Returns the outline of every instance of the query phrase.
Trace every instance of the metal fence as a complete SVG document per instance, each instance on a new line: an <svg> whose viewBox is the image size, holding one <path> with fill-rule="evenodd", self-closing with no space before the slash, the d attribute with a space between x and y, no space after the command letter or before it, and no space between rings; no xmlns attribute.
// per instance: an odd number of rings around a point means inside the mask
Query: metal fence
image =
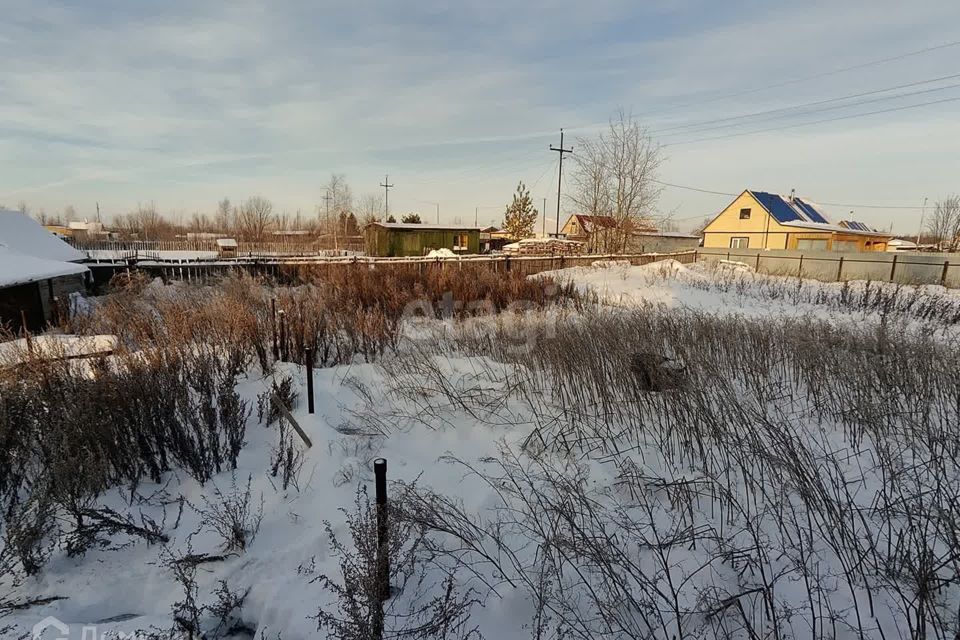
<svg viewBox="0 0 960 640"><path fill-rule="evenodd" d="M904 284L931 284L960 289L960 253L904 253L868 252L856 253L810 252L783 250L701 248L695 252L695 261L712 262L722 260L742 262L760 273L775 275L787 275L825 281L865 280L894 282Z"/></svg>

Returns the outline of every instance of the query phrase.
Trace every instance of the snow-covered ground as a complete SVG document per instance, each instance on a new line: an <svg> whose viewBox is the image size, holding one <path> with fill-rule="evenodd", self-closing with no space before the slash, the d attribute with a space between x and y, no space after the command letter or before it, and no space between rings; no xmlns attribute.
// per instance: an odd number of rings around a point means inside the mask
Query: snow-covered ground
<svg viewBox="0 0 960 640"><path fill-rule="evenodd" d="M221 540L202 511L217 487L225 494L249 486L263 521L246 550L198 567L196 600L210 604L219 581L248 594L239 617L260 638L324 638L315 618L319 608L336 613L336 599L316 578L342 579L324 524L351 547L345 512L352 511L358 487L373 489L372 461L385 457L393 496L415 485L409 511L433 527L422 560L423 583L411 583L392 600L398 614L414 603L418 584L427 597L441 596L444 569L456 568L455 586L476 601L462 631L410 637L463 637L474 627L487 638L911 637L918 625L909 549L925 543L906 530L922 520L938 576L960 569L941 521L900 517L897 505L917 482L917 508L934 493L947 505L957 492L931 479L957 484L956 454L910 436L934 429L955 435L957 378L926 380L928 397L915 397L924 383L892 346L889 360L869 349L891 338L866 329L893 317L947 329L956 323L957 294L935 287L899 290L865 283L825 284L754 276L742 265L722 265L719 271L669 261L639 268L615 263L548 274L572 279L612 308L469 323L418 321L398 354L382 363L343 366L315 371L316 413L308 415L303 367L279 363L273 379L291 376L301 399L292 412L314 445L296 444L304 459L294 485L284 490L268 468L279 434L251 417L236 471L222 473L204 487L182 473L136 487L137 501L126 487L109 491L102 502L118 511L141 513L162 524L170 542L150 545L118 535L110 549L95 549L76 559L58 551L40 574L25 581L12 599L64 598L11 613L0 621L27 632L44 616L55 616L78 639L93 624L99 634L171 629L171 608L185 596L164 557L222 553ZM680 363L678 389L661 392L633 388L637 354L653 348ZM954 633L960 588L950 579L926 602L925 625ZM272 380L252 371L238 389L251 406ZM948 338L903 337L932 349L956 350ZM849 366L864 357L863 380L829 378ZM941 457L924 472L906 468L906 460L934 453ZM862 568L888 554L891 562L884 577ZM889 451L875 437L884 429L901 450ZM893 490L883 475L895 467L904 475ZM903 379L893 386L883 377L894 370ZM832 323L837 317L859 319L839 327ZM866 391L876 374L877 398ZM388 615L388 629L404 625Z"/></svg>

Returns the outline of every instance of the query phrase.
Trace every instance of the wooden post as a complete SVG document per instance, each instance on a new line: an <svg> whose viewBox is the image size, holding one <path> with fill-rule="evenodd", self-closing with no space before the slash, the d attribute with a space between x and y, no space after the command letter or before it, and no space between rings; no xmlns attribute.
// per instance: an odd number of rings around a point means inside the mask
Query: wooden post
<svg viewBox="0 0 960 640"><path fill-rule="evenodd" d="M798 275L798 277L802 277L802 272L803 258L803 254L801 254L799 258Z"/></svg>
<svg viewBox="0 0 960 640"><path fill-rule="evenodd" d="M842 272L844 260L844 258L842 255L839 257L839 261L837 275L836 279L838 282L842 281Z"/></svg>
<svg viewBox="0 0 960 640"><path fill-rule="evenodd" d="M280 358L283 361L287 361L286 319L284 310L279 310L279 317Z"/></svg>
<svg viewBox="0 0 960 640"><path fill-rule="evenodd" d="M890 275L890 281L893 282L894 280L895 272L897 264L898 255L895 253L893 256Z"/></svg>
<svg viewBox="0 0 960 640"><path fill-rule="evenodd" d="M758 251L758 253L756 257L756 261L755 272L759 273L761 255Z"/></svg>
<svg viewBox="0 0 960 640"><path fill-rule="evenodd" d="M271 310L272 318L271 316L272 339L274 360L278 360L279 358L278 340L277 331L277 319L276 302L275 298L271 298Z"/></svg>
<svg viewBox="0 0 960 640"><path fill-rule="evenodd" d="M374 637L379 639L383 638L383 603L390 598L391 592L389 580L390 576L388 549L388 510L386 477L387 461L383 458L377 458L374 462L377 526L377 548L376 579L378 600L374 623Z"/></svg>
<svg viewBox="0 0 960 640"><path fill-rule="evenodd" d="M940 282L941 286L946 286L946 281L948 273L948 270L950 266L950 262L945 260L943 267Z"/></svg>
<svg viewBox="0 0 960 640"><path fill-rule="evenodd" d="M313 372L313 348L308 346L304 348L305 358L306 376L308 403L308 414L314 414L314 395Z"/></svg>

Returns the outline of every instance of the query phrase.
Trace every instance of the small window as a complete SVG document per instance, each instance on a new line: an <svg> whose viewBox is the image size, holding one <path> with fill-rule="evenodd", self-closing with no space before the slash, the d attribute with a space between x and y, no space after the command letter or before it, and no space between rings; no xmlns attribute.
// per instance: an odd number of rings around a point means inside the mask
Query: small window
<svg viewBox="0 0 960 640"><path fill-rule="evenodd" d="M454 238L454 250L466 251L469 247L469 236L466 234L457 234Z"/></svg>
<svg viewBox="0 0 960 640"><path fill-rule="evenodd" d="M742 208L739 213L739 219L744 220L749 220L751 217L751 208Z"/></svg>
<svg viewBox="0 0 960 640"><path fill-rule="evenodd" d="M730 248L740 249L741 248L749 248L749 237L734 237L730 239Z"/></svg>

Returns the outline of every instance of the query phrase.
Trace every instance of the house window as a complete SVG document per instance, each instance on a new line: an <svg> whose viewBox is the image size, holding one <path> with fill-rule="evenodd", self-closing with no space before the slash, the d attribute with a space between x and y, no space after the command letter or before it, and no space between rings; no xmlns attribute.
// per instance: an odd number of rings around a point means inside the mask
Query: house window
<svg viewBox="0 0 960 640"><path fill-rule="evenodd" d="M749 248L749 237L732 237L730 240L730 248L738 249L743 248Z"/></svg>
<svg viewBox="0 0 960 640"><path fill-rule="evenodd" d="M466 251L469 247L469 238L468 234L457 234L454 238L454 245L453 249L456 250Z"/></svg>
<svg viewBox="0 0 960 640"><path fill-rule="evenodd" d="M751 217L751 208L742 208L739 213L739 219L744 220L749 220Z"/></svg>
<svg viewBox="0 0 960 640"><path fill-rule="evenodd" d="M834 239L832 247L833 251L838 252L854 252L858 251L858 242L855 240L838 240Z"/></svg>
<svg viewBox="0 0 960 640"><path fill-rule="evenodd" d="M801 238L797 240L796 250L811 250L826 251L828 242L826 239Z"/></svg>

